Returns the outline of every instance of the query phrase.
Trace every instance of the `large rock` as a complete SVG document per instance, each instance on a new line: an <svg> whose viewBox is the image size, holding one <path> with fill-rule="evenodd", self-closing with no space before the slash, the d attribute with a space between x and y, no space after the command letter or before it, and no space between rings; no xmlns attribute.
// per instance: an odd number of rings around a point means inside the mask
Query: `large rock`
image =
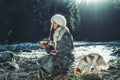
<svg viewBox="0 0 120 80"><path fill-rule="evenodd" d="M14 70L19 69L19 67L17 63L15 61L15 56L13 52L9 51L3 51L5 52L0 52L0 67L1 69L13 71Z"/></svg>
<svg viewBox="0 0 120 80"><path fill-rule="evenodd" d="M3 51L5 52L0 52L0 63L3 62L10 61L11 62L14 58L15 56L13 52L9 51Z"/></svg>

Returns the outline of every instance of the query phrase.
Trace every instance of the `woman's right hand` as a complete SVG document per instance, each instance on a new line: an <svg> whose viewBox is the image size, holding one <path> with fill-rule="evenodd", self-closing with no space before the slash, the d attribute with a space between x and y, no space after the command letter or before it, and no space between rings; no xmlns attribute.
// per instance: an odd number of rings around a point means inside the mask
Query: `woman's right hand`
<svg viewBox="0 0 120 80"><path fill-rule="evenodd" d="M57 55L58 51L59 50L52 50L51 49L50 54L54 55Z"/></svg>

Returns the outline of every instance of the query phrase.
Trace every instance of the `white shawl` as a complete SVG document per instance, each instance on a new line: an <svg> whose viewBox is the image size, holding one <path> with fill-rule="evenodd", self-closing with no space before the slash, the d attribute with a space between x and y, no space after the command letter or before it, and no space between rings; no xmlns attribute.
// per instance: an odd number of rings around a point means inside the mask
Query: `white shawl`
<svg viewBox="0 0 120 80"><path fill-rule="evenodd" d="M58 27L55 31L53 35L54 45L55 51L57 46L57 41L59 41L63 38L62 37L67 30L69 33L69 29L66 27Z"/></svg>

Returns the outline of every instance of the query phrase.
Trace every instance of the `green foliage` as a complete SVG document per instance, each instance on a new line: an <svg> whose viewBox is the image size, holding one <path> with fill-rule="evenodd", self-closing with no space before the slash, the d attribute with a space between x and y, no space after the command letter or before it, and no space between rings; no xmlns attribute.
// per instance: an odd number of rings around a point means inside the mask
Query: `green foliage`
<svg viewBox="0 0 120 80"><path fill-rule="evenodd" d="M79 6L81 5L77 4L76 3L74 0L30 0L29 3L31 7L31 9L30 7L31 13L27 14L29 15L30 14L31 16L33 25L37 25L35 26L37 27L33 26L34 27L30 29L31 28L27 28L32 31L33 31L33 28L35 28L38 30L39 34L38 36L47 36L49 35L50 21L51 17L55 14L60 14L64 15L67 20L67 25L72 33L74 34L74 33L76 34L72 36L75 36L76 35L78 30L79 30L80 22L80 8ZM38 34L37 31L36 34ZM30 20L31 20L31 19L27 19ZM43 33L45 34L40 34Z"/></svg>
<svg viewBox="0 0 120 80"><path fill-rule="evenodd" d="M76 30L75 29L76 23L77 25L80 21L80 17L79 10L77 7L77 5L76 5L74 0L33 0L34 4L33 2L34 12L38 13L36 17L35 17L37 20L37 17L40 17L40 24L42 24L45 28L46 26L46 30L49 26L50 24L50 19L53 15L57 13L57 14L61 14L65 16L67 20L67 24L72 31Z"/></svg>
<svg viewBox="0 0 120 80"><path fill-rule="evenodd" d="M79 9L77 4L76 6L76 2L73 0L69 0L68 9L69 9L69 13L70 25L71 26L73 31L75 30L75 25L76 27L78 23L79 25L80 21L80 14Z"/></svg>
<svg viewBox="0 0 120 80"><path fill-rule="evenodd" d="M115 8L120 10L120 0L113 0L113 3Z"/></svg>

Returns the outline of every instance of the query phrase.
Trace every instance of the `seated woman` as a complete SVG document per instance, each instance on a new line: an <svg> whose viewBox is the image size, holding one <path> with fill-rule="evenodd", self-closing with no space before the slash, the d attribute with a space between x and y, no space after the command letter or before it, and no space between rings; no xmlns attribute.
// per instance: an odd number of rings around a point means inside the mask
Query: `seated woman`
<svg viewBox="0 0 120 80"><path fill-rule="evenodd" d="M46 50L49 55L44 56L38 60L38 61L40 65L40 71L41 69L48 73L52 74L53 76L53 80L59 80L58 77L60 78L64 76L64 74L66 74L69 69L69 68L72 64L74 61L74 55L70 52L72 52L74 48L73 43L73 39L72 35L71 35L69 30L67 26L66 28L66 21L65 17L59 14L54 15L51 19L51 27L50 31L51 30L49 38L48 45L43 45L46 43L42 43L39 45L43 48L46 48ZM59 75L60 74L62 75Z"/></svg>

